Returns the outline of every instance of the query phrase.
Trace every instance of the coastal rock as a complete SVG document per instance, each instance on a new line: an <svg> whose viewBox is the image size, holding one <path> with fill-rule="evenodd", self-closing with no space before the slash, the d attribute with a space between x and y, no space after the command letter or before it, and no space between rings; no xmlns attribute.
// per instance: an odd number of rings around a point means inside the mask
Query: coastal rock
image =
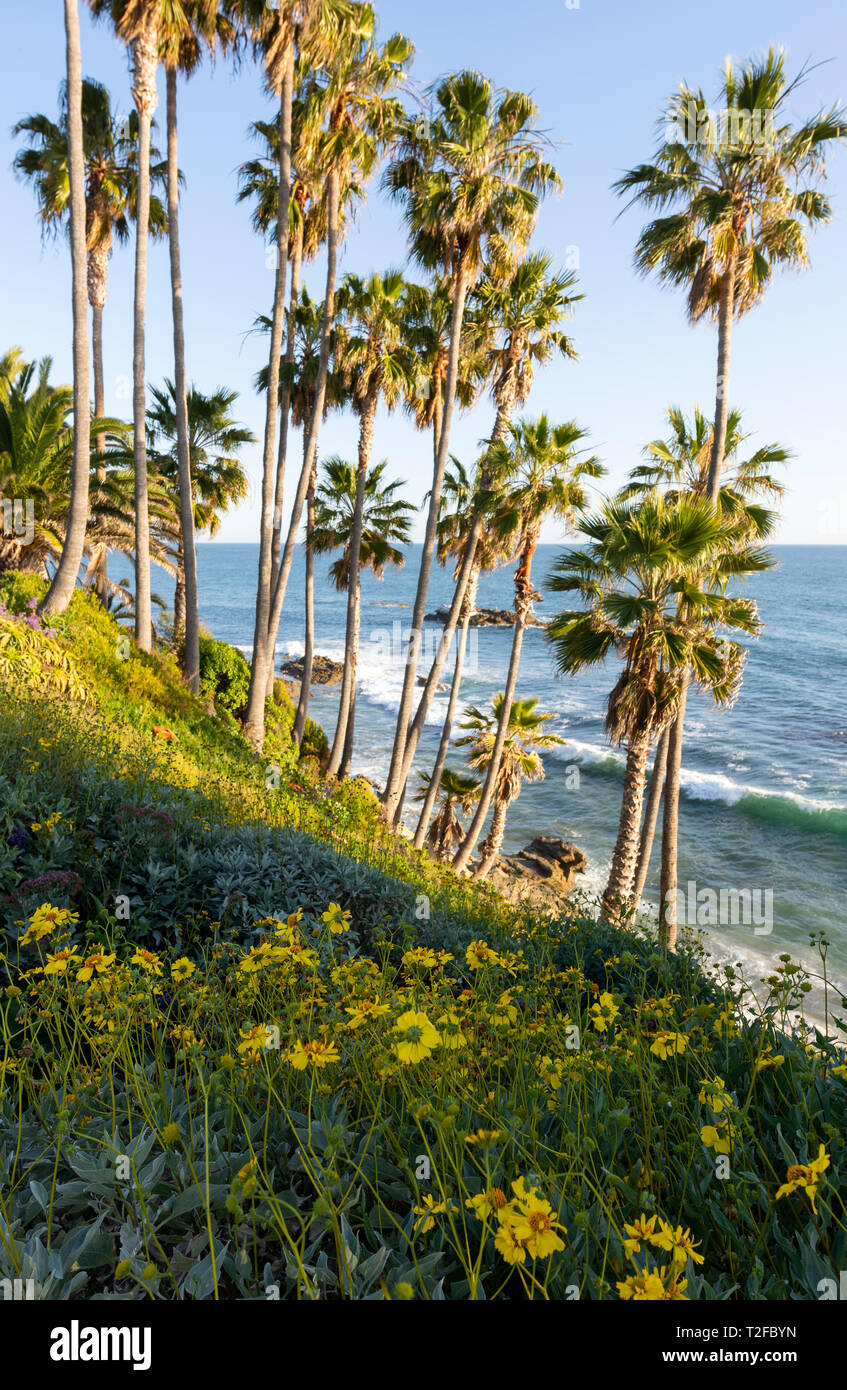
<svg viewBox="0 0 847 1390"><path fill-rule="evenodd" d="M500 893L514 902L529 902L540 908L554 911L561 906L561 900L576 888L576 875L584 872L587 865L586 856L577 846L554 837L542 836L535 839L518 853L500 856L489 873L488 880Z"/></svg>
<svg viewBox="0 0 847 1390"><path fill-rule="evenodd" d="M312 685L333 685L342 679L344 667L342 663L334 661L328 657L316 654L313 659L312 674ZM304 662L303 657L293 660L283 661L281 669L284 674L302 681Z"/></svg>
<svg viewBox="0 0 847 1390"><path fill-rule="evenodd" d="M449 690L449 686L443 683L438 683L435 688L435 693L443 693ZM426 685L427 682L427 678L423 676L417 676L417 685L422 687Z"/></svg>
<svg viewBox="0 0 847 1390"><path fill-rule="evenodd" d="M481 608L476 610L470 620L470 627L514 627L515 615L513 609L495 609ZM439 607L435 612L425 615L425 621L435 622L445 625L449 615L449 607ZM532 615L528 620L527 626L543 628L546 624Z"/></svg>

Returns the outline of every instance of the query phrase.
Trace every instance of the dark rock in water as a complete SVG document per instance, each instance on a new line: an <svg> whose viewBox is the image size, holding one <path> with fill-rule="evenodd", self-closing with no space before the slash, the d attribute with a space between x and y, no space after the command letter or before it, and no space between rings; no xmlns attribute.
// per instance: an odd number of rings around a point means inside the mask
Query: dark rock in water
<svg viewBox="0 0 847 1390"><path fill-rule="evenodd" d="M470 627L513 627L515 620L515 615L513 609L488 609L482 608L476 610L470 620ZM445 625L449 615L449 607L441 607L433 613L425 615L425 621L435 622ZM533 616L528 619L527 626L540 627L546 627L545 623Z"/></svg>
<svg viewBox="0 0 847 1390"><path fill-rule="evenodd" d="M435 693L443 693L449 690L449 686L443 683L438 683L435 688ZM423 676L417 676L417 682L418 686L424 687L427 682L427 678Z"/></svg>
<svg viewBox="0 0 847 1390"><path fill-rule="evenodd" d="M312 685L333 685L342 679L344 670L343 663L336 662L325 656L317 655L313 658L312 673ZM296 679L302 681L304 662L302 657L295 660L283 661L281 668L283 673Z"/></svg>
<svg viewBox="0 0 847 1390"><path fill-rule="evenodd" d="M576 875L585 871L587 863L585 854L574 845L553 837L543 836L535 839L518 853L500 856L489 873L488 882L513 901L528 901L537 907L556 909L561 899L574 890Z"/></svg>

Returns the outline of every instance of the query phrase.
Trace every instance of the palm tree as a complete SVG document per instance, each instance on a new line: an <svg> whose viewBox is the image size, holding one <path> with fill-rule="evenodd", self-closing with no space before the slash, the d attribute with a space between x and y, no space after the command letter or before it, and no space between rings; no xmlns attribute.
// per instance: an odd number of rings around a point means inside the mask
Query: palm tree
<svg viewBox="0 0 847 1390"><path fill-rule="evenodd" d="M397 546L408 542L413 506L396 495L405 484L398 479L386 484L383 480L387 463L383 461L365 474L363 488L361 469L353 467L335 455L324 462L324 477L317 490L311 546L316 553L326 553L342 548L342 554L330 568L330 576L337 590L352 596L352 623L349 629L345 660L352 673L353 693L349 701L345 725L336 729L336 742L343 738L343 751L338 770L340 777L348 774L352 755L355 711L355 684L358 656L361 609L361 572L368 568L380 579L387 565L402 566L405 558Z"/></svg>
<svg viewBox="0 0 847 1390"><path fill-rule="evenodd" d="M417 659L432 564L456 398L463 324L468 293L480 278L485 260L491 266L507 265L531 234L541 197L559 183L554 169L542 156L542 140L536 128L537 110L525 94L497 89L479 73L464 71L446 77L431 90L431 105L426 120L408 118L401 133L398 152L386 173L386 188L403 206L414 259L430 271L450 275L452 315L443 416L435 464L393 751L383 799L390 817L395 816L405 784L404 762L416 685ZM466 588L471 568L467 564L461 586Z"/></svg>
<svg viewBox="0 0 847 1390"><path fill-rule="evenodd" d="M676 716L687 667L720 705L730 705L738 695L746 652L743 647L720 636L720 628L756 634L760 626L754 602L724 593L728 580L771 567L769 557L757 544L740 540L737 522L719 518L707 499L686 494L668 502L657 490L636 499L607 502L598 515L580 524L589 545L562 553L547 585L554 592L577 593L586 607L559 613L547 630L561 674L574 674L617 653L624 666L609 698L605 728L613 743L626 744L627 754L619 828L602 908L612 920L630 910L639 849L639 832L650 747L656 736ZM701 588L704 573L710 582Z"/></svg>
<svg viewBox="0 0 847 1390"><path fill-rule="evenodd" d="M646 462L631 471L629 483L619 493L620 500L638 496L658 486L670 502L687 492L701 497L706 495L712 446L712 425L696 405L691 420L677 407L670 407L667 413L669 433L666 439L653 441L644 448ZM785 490L769 470L788 461L790 452L778 444L763 445L745 460L739 459L739 451L748 436L743 433L740 411L730 411L727 422L727 437L724 450L725 465L717 503L720 513L746 524L741 529L761 538L769 533L774 520L773 513L756 505L754 499L761 496L778 500ZM663 730L657 747L641 832L638 864L632 895L632 909L637 911L646 881L666 769L669 729L667 725Z"/></svg>
<svg viewBox="0 0 847 1390"><path fill-rule="evenodd" d="M711 108L704 94L682 85L670 100L667 114L670 132L651 163L631 169L614 185L617 192L665 213L643 229L636 248L636 265L644 274L656 269L667 284L688 286L688 317L696 322L708 314L717 319L718 334L716 397L707 495L714 501L719 491L729 403L732 322L760 302L775 270L808 265L806 230L830 219L831 205L820 188L828 145L847 136L845 111L837 105L796 126L783 119L786 103L805 76L805 69L792 82L786 78L784 53L770 49L765 58L739 66L727 61L715 104ZM678 717L669 738L663 822L663 898L675 904L679 790L686 694L684 681ZM726 118L715 122L714 110L726 112Z"/></svg>
<svg viewBox="0 0 847 1390"><path fill-rule="evenodd" d="M528 255L516 268L499 275L488 273L473 292L467 317L468 334L485 366L478 374L491 380L496 412L490 443L494 447L507 438L514 411L525 403L529 395L535 370L557 354L571 361L577 355L573 344L561 327L582 295L574 294L575 274L555 272L550 257L542 253ZM404 784L413 760L435 690L458 625L462 621L466 629L472 615L480 567L475 551L483 544L482 511L475 517L464 538L464 550L456 569L457 591L409 731L403 765ZM492 453L492 462L483 461L479 481L479 493L490 492L496 477ZM469 572L463 597L461 593L468 565ZM464 650L467 631L458 644ZM402 794L398 801L398 813L402 805Z"/></svg>
<svg viewBox="0 0 847 1390"><path fill-rule="evenodd" d="M414 839L416 849L422 846L439 787L450 744L460 691L471 619L475 613L479 579L483 572L508 559L508 544L504 545L493 529L484 532L475 552L473 572L465 593L459 620L459 628L450 693L435 762L427 783L427 789L418 799L424 800ZM487 478L492 479L487 456L478 463L473 481L459 460L451 455L451 467L445 474L443 500L447 505L439 519L438 558L442 566L450 560L455 563L454 578L458 577L472 526L479 510L485 508L490 512L498 494L488 488L483 494L480 483L483 468L488 466Z"/></svg>
<svg viewBox="0 0 847 1390"><path fill-rule="evenodd" d="M346 395L359 418L357 487L350 542L350 569L357 573L362 534L368 471L372 450L376 413L381 401L390 410L403 400L416 373L414 355L408 346L405 317L406 284L400 272L391 270L382 275L375 273L367 279L348 273L339 292L337 304L338 336L335 357L336 369ZM336 730L326 772L328 777L335 776L341 766L350 707L355 683L355 663L351 650L358 598L354 586L349 586L344 669Z"/></svg>
<svg viewBox="0 0 847 1390"><path fill-rule="evenodd" d="M278 571L274 575L268 622L264 629L257 614L250 687L244 719L244 731L255 748L261 749L264 739L264 712L279 623L306 496L317 453L317 444L327 387L335 305L337 264L342 202L347 188L364 184L393 134L401 112L398 101L391 94L402 80L414 49L402 35L395 35L380 47L374 43L376 20L372 5L344 2L332 45L331 62L304 80L302 95L304 106L304 155L310 167L323 171L327 234L327 263L321 350L314 411L308 426L304 458Z"/></svg>
<svg viewBox="0 0 847 1390"><path fill-rule="evenodd" d="M555 715L537 712L538 699L512 700L506 715L506 694L501 691L494 696L490 711L481 711L477 706L467 706L461 727L472 732L456 740L457 745L471 745L470 766L488 775L497 747L500 727L505 718L507 732L499 753L493 793L494 806L489 833L480 848L480 861L474 877L486 878L502 847L509 806L518 798L523 781L535 782L544 778L544 770L539 751L563 744L564 740L556 735L543 732L545 724Z"/></svg>
<svg viewBox="0 0 847 1390"><path fill-rule="evenodd" d="M121 122L114 111L107 87L90 79L82 80L82 112L85 179L85 232L87 256L87 294L92 313L92 349L94 384L94 414L101 418L105 413L103 350L103 311L107 295L108 265L114 240L125 242L129 237L129 225L137 210L138 168L137 164L138 126L136 117ZM56 124L43 114L25 117L14 126L12 134L28 136L28 147L18 152L13 165L17 173L34 184L44 230L54 230L66 222L69 205L67 87L63 84L60 95L60 116ZM151 236L163 235L167 225L165 212L159 199L151 191L149 229ZM151 184L164 180L164 166L157 163L151 167ZM151 158L158 159L158 152L151 149Z"/></svg>
<svg viewBox="0 0 847 1390"><path fill-rule="evenodd" d="M465 870L474 849L496 789L500 762L508 735L510 711L516 687L525 630L538 594L532 583L532 562L545 518L557 516L569 527L587 503L582 479L601 476L605 470L595 457L582 457L578 448L586 433L573 421L553 427L546 414L535 420L525 419L509 427L511 447L504 444L493 445L490 452L509 474L494 522L495 531L504 542L513 538L513 551L518 559L514 577L515 594L513 640L498 728L480 798L468 835L453 863L456 871Z"/></svg>
<svg viewBox="0 0 847 1390"><path fill-rule="evenodd" d="M53 385L49 379L52 363L48 357L37 364L22 362L18 353L14 362L8 353L0 377L0 498L32 505L32 537L6 536L0 541L0 567L49 572L51 566L60 556L67 537L73 482L74 431L69 421L73 405L72 387ZM104 561L109 550L133 554L131 438L128 426L113 418L95 419L93 426L99 437L89 456L89 518L82 552L87 559L85 582L105 602L110 589ZM172 510L168 495L154 478L151 488L151 509L156 522L152 549L158 563L171 569L168 523Z"/></svg>
<svg viewBox="0 0 847 1390"><path fill-rule="evenodd" d="M191 533L207 531L214 536L226 511L247 496L248 480L238 453L245 445L257 442L255 435L232 417L232 408L239 393L220 387L210 395L205 395L192 386L186 396L190 477L188 494L192 505ZM166 379L163 388L152 388L153 405L147 416L152 449L150 456L160 477L172 488L175 483L182 489L178 413L178 393L173 381ZM184 544L185 529L180 516L174 607L174 632L180 641L186 627L187 589ZM162 442L171 446L165 451L159 447Z"/></svg>
<svg viewBox="0 0 847 1390"><path fill-rule="evenodd" d="M438 807L426 834L426 842L438 857L448 858L464 837L465 829L459 814L469 814L479 794L480 783L477 778L449 767L442 767L436 788L432 784L432 774L419 773L420 789L416 795L415 800L429 800L431 793L433 803Z"/></svg>
<svg viewBox="0 0 847 1390"><path fill-rule="evenodd" d="M189 437L190 428L187 399L182 271L179 234L178 97L178 73L189 77L199 65L204 44L212 51L221 43L229 47L235 39L231 22L219 12L217 0L185 0L182 6L169 8L160 21L160 51L166 74L168 218L174 357L174 383L171 393L175 406L176 439L178 468L180 529L178 587L182 597L182 612L175 619L180 637L182 672L187 687L195 694L199 692L200 670L198 590Z"/></svg>
<svg viewBox="0 0 847 1390"><path fill-rule="evenodd" d="M65 0L66 63L67 75L69 206L72 273L73 347L73 456L71 492L65 539L60 560L42 607L45 613L64 612L75 588L84 549L89 506L90 439L90 384L86 297L85 182L83 139L81 51L77 0Z"/></svg>

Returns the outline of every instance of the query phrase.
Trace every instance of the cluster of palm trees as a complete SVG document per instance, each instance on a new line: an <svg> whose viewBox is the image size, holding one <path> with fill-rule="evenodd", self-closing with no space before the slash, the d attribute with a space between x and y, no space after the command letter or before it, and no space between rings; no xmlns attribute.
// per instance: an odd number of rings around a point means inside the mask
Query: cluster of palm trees
<svg viewBox="0 0 847 1390"><path fill-rule="evenodd" d="M556 564L549 587L580 600L550 623L547 635L563 674L615 656L622 664L608 706L608 736L627 749L621 816L604 906L611 917L635 910L643 889L661 807L664 938L674 944L678 804L685 706L691 681L728 705L738 693L745 652L739 638L759 630L755 604L736 595L737 580L771 564L763 545L774 516L760 499L780 495L770 469L788 456L773 444L740 461L744 435L729 400L731 325L760 301L776 269L807 263L806 233L831 215L822 187L826 149L847 132L839 107L792 125L785 108L803 75L789 82L782 53L726 68L714 106L753 117L727 127L689 118L710 110L705 93L682 86L670 100L656 157L623 175L615 189L656 214L639 236L635 265L686 291L689 317L716 321L718 342L714 417L670 411L668 439L652 443L622 492L591 510L589 484L604 473L577 421L523 415L538 366L577 355L566 325L578 300L575 275L531 245L541 202L561 187L533 100L469 70L448 74L419 97L407 83L414 46L401 34L380 42L373 6L353 0L88 0L130 48L134 117L117 128L106 91L82 80L77 0L65 0L68 81L59 123L35 116L18 128L31 139L18 168L37 182L43 218L69 220L74 290L73 457L60 556L44 606L51 613L67 604L87 546L92 465L108 473L111 440L131 441L136 640L150 649L150 557L160 479L176 485L180 521L173 559L184 678L196 690L199 670L195 532L244 491L236 454L249 437L229 417L231 394L202 398L187 386L178 226L177 81L208 54L253 52L278 115L252 127L262 150L240 168L240 198L251 204L254 226L277 250L273 302L255 326L268 337L268 362L256 380L265 400L257 589L245 736L261 751L280 620L305 513L306 650L295 738L305 729L314 645L314 554L340 552L330 576L347 597L345 665L327 773L345 776L353 755L362 571L401 563L413 511L373 455L378 410L403 408L432 437L433 464L397 721L382 800L388 820L399 825L422 732L448 658L454 662L447 713L434 766L420 786L421 811L414 837L467 872L490 816L472 872L484 878L501 850L507 811L523 779L543 775L540 753L557 741L535 701L518 696L521 651L536 599L532 563L545 520L580 539ZM465 709L461 744L470 748L470 770L447 766L480 576L506 563L515 565L512 647L503 687L488 710ZM132 429L102 419L102 311L109 249L133 220L136 231ZM404 220L415 281L399 268L338 278L339 246L376 173ZM146 241L161 232L170 239L175 374L148 407L145 368ZM435 558L453 568L454 591L434 661L419 675L419 650ZM454 417L488 393L493 401L493 424L470 470L450 453ZM333 456L318 470L320 430L329 410L347 407L358 421L355 463ZM158 65L167 73L167 158L160 164L152 143ZM292 426L303 432L291 514L283 508ZM303 266L325 255L324 296L316 300L302 284ZM91 423L86 293L94 315L95 420ZM213 499L198 479L213 453L220 478Z"/></svg>

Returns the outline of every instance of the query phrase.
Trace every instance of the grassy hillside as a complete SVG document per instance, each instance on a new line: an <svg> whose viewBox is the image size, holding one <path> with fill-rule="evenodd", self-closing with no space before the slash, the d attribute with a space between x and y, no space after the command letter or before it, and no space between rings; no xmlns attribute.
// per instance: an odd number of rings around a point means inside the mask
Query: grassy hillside
<svg viewBox="0 0 847 1390"><path fill-rule="evenodd" d="M289 737L293 711L281 685L272 706L265 757L253 756L230 713L238 660L208 646L204 699L188 696L169 655L142 656L91 596L80 593L49 632L26 605L41 592L37 579L0 577L0 946L0 1277L34 1277L41 1297L290 1298L814 1298L847 1262L847 1231L840 1185L847 1125L847 1066L832 1042L809 1048L784 1022L807 982L787 959L756 1010L732 975L717 984L690 950L664 961L646 936L597 923L573 907L555 921L512 908L489 889L462 882L393 835L365 783L325 784L314 757L301 760Z"/></svg>

